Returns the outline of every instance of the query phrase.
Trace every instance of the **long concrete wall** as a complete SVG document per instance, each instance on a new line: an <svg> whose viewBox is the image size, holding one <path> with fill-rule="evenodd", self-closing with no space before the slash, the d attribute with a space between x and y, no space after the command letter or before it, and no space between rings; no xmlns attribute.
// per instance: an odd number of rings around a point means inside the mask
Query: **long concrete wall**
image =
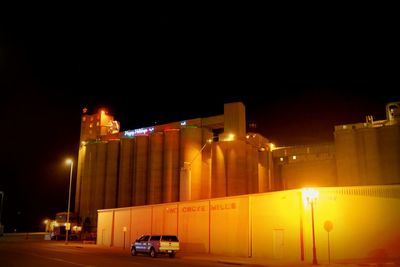
<svg viewBox="0 0 400 267"><path fill-rule="evenodd" d="M293 190L202 200L103 210L99 210L98 221L97 245L117 247L129 249L130 243L143 234L177 234L181 243L181 250L194 252L247 257L255 257L285 261L312 262L312 223L314 219L315 227L316 253L319 263L338 262L345 259L384 258L400 258L400 214L397 209L400 205L400 185L386 186L331 187L316 188L319 194L314 206L314 217L312 217L310 204L306 202L301 190Z"/></svg>

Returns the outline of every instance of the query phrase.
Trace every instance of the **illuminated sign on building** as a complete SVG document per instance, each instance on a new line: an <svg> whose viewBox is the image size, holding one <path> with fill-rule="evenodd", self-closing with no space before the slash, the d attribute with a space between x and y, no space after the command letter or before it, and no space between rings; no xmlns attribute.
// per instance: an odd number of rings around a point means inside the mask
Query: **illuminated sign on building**
<svg viewBox="0 0 400 267"><path fill-rule="evenodd" d="M143 135L148 134L154 131L154 127L149 127L147 128L141 128L133 130L127 131L124 132L124 136L127 137L133 137L137 135Z"/></svg>

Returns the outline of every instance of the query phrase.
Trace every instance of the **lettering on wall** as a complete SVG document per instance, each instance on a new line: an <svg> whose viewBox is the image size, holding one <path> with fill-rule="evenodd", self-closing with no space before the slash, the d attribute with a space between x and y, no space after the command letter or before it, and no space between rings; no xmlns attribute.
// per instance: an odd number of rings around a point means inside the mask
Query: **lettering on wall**
<svg viewBox="0 0 400 267"><path fill-rule="evenodd" d="M214 204L210 205L210 210L213 211L220 211L236 209L237 207L237 203L232 202L230 203L226 203ZM181 206L179 210L179 211L183 213L194 212L204 212L208 210L208 205L203 205L201 206ZM172 207L174 208L166 208L166 212L169 213L175 213L179 212L177 207Z"/></svg>

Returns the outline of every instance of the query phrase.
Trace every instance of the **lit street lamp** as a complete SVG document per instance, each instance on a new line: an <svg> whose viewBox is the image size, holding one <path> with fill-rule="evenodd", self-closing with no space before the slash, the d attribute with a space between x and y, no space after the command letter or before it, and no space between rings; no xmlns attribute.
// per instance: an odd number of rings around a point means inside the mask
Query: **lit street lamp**
<svg viewBox="0 0 400 267"><path fill-rule="evenodd" d="M68 164L70 164L70 173L69 190L68 204L67 213L67 220L65 230L66 228L66 235L65 244L68 244L68 232L70 229L69 217L70 215L70 207L71 191L72 179L73 165L73 161L71 159L67 159L66 162Z"/></svg>
<svg viewBox="0 0 400 267"><path fill-rule="evenodd" d="M186 200L191 200L192 196L191 198L191 170L192 164L202 152L208 144L211 144L213 140L213 138L211 138L207 140L207 141L201 148L195 156L190 162L184 162L184 166L181 169L182 172L185 173L186 177L187 184L188 188L187 187L188 195L188 199Z"/></svg>
<svg viewBox="0 0 400 267"><path fill-rule="evenodd" d="M317 265L318 264L317 260L316 251L315 237L314 224L314 203L318 197L318 191L314 189L310 188L308 188L302 190L303 198L305 201L305 203L310 204L311 208L312 231L313 253L313 265Z"/></svg>

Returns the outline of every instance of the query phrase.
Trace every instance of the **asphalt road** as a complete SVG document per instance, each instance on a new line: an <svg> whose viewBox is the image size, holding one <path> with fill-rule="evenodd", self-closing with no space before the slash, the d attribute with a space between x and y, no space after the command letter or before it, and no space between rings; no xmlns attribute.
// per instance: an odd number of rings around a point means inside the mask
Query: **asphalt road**
<svg viewBox="0 0 400 267"><path fill-rule="evenodd" d="M133 266L137 267L144 266L150 267L157 266L170 266L178 267L182 266L200 267L205 266L209 267L240 266L255 266L298 267L316 266L309 262L287 262L267 260L263 259L220 256L201 254L190 254L179 251L174 259L167 256L160 255L156 258L152 258L147 255L143 255L131 256L129 249L103 247L92 244L85 244L80 241L71 241L66 245L64 241L56 241L44 240L44 234L6 234L0 237L0 267L20 266L37 267L52 267L77 266L86 267L97 266L118 267ZM400 267L400 259L387 261L373 261L357 260L344 262L340 263L336 262L330 264L324 263L319 263L318 267Z"/></svg>
<svg viewBox="0 0 400 267"><path fill-rule="evenodd" d="M142 255L132 256L128 249L114 248L104 248L93 245L86 245L81 242L76 242L70 241L67 246L64 241L52 241L44 240L42 235L35 236L18 235L14 236L6 236L0 237L0 267L18 266L41 267L66 267L77 266L86 267L99 266L116 267L133 266L137 267L144 266L150 267L161 266L171 267L188 266L199 267L204 266L211 267L229 265L225 263L203 260L187 259L178 253L174 259L167 256L160 255L156 258L152 258L147 255Z"/></svg>

